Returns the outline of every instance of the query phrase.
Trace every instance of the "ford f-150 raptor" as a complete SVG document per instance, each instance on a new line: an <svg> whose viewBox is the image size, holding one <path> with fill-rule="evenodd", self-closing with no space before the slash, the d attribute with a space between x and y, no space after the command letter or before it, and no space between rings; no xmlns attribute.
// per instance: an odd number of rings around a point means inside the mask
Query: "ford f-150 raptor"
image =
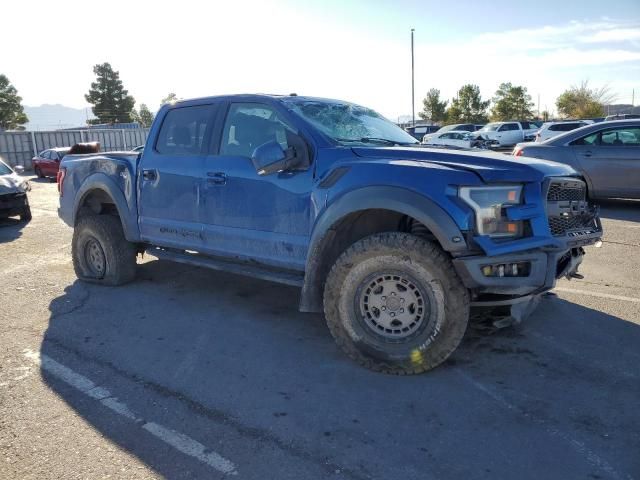
<svg viewBox="0 0 640 480"><path fill-rule="evenodd" d="M299 306L303 312L324 312L329 329L340 347L358 363L378 371L400 374L420 373L439 365L456 349L467 327L471 309L493 307L517 322L530 313L540 295L554 287L557 278L576 276L586 246L600 241L602 230L596 208L587 202L585 181L570 167L551 162L492 153L422 147L408 134L370 109L342 101L291 95L239 95L202 98L164 105L157 114L142 153L120 152L64 156L58 176L61 219L74 228L72 251L74 270L81 280L107 285L119 285L134 280L137 254L146 252L159 258L242 274L301 287Z"/></svg>

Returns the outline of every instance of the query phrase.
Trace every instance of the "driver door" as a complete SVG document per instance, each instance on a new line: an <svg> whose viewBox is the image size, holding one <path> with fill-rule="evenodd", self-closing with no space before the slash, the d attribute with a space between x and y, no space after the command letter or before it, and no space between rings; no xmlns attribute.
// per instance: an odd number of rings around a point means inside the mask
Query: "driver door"
<svg viewBox="0 0 640 480"><path fill-rule="evenodd" d="M229 103L226 109L226 116L211 154L205 158L202 211L204 249L205 253L253 261L267 265L298 270L304 268L310 231L311 203L310 199L313 177L313 167L308 167L303 170L287 171L262 176L258 174L250 159L256 147L271 141L277 141L284 150L290 147L291 135L299 134L274 106L258 103Z"/></svg>

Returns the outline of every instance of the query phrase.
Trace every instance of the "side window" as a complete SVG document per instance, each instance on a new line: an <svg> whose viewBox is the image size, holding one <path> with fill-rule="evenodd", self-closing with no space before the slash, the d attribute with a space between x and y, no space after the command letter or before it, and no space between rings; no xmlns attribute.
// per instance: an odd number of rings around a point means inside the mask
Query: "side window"
<svg viewBox="0 0 640 480"><path fill-rule="evenodd" d="M289 134L294 131L278 114L273 108L267 105L255 103L236 103L231 105L225 121L220 148L220 155L251 157L255 148L271 141L277 141L285 151L289 146Z"/></svg>
<svg viewBox="0 0 640 480"><path fill-rule="evenodd" d="M521 125L523 129L531 129L536 127L528 122L521 122Z"/></svg>
<svg viewBox="0 0 640 480"><path fill-rule="evenodd" d="M37 155L41 158L47 159L45 158L47 158L48 152L47 150L41 152Z"/></svg>
<svg viewBox="0 0 640 480"><path fill-rule="evenodd" d="M213 107L209 105L199 105L201 106L181 107L170 110L165 117L156 142L156 149L159 154L196 155L201 154L206 143L205 138L208 128L212 122L212 117Z"/></svg>
<svg viewBox="0 0 640 480"><path fill-rule="evenodd" d="M600 132L596 132L587 136L577 139L572 142L571 141L571 145L575 145L580 146L580 145L589 146L594 146L599 144L599 140Z"/></svg>
<svg viewBox="0 0 640 480"><path fill-rule="evenodd" d="M640 146L640 127L620 128L603 132L601 139L601 146Z"/></svg>

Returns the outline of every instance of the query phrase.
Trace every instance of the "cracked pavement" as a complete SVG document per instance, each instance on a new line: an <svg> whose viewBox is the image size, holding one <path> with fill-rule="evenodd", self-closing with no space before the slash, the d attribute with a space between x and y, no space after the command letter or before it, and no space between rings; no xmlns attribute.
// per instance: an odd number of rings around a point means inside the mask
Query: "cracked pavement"
<svg viewBox="0 0 640 480"><path fill-rule="evenodd" d="M121 288L100 287L76 282L70 260L71 231L56 216L57 194L54 183L33 180L33 221L26 225L11 219L0 223L0 479L128 478L351 479L557 479L640 479L640 349L640 202L603 202L605 242L601 249L590 248L581 270L586 279L560 282L556 295L546 297L534 315L522 325L494 332L471 328L452 360L427 375L397 378L367 371L350 362L335 346L321 316L298 313L296 288L144 258L136 282Z"/></svg>

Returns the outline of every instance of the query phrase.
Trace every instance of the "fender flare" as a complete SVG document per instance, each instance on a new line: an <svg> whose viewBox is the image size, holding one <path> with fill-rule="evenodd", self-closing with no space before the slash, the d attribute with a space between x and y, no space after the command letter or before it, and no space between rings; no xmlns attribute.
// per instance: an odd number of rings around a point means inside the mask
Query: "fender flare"
<svg viewBox="0 0 640 480"><path fill-rule="evenodd" d="M128 241L135 242L140 240L139 232L137 222L137 212L135 203L131 204L128 203L123 192L113 179L104 173L98 172L88 177L83 183L76 193L73 210L72 224L75 225L77 214L80 206L89 193L96 190L100 190L107 194L112 200L115 206L121 221L125 237Z"/></svg>
<svg viewBox="0 0 640 480"><path fill-rule="evenodd" d="M331 243L335 235L334 225L347 215L363 210L376 209L391 210L411 217L419 221L431 231L445 251L452 253L463 252L468 250L464 235L449 214L431 199L405 188L386 186L372 186L351 191L341 196L330 205L316 222L311 237L305 267L305 274L300 301L300 310L307 312L322 312L322 286L327 269L323 262L323 252L326 246Z"/></svg>

